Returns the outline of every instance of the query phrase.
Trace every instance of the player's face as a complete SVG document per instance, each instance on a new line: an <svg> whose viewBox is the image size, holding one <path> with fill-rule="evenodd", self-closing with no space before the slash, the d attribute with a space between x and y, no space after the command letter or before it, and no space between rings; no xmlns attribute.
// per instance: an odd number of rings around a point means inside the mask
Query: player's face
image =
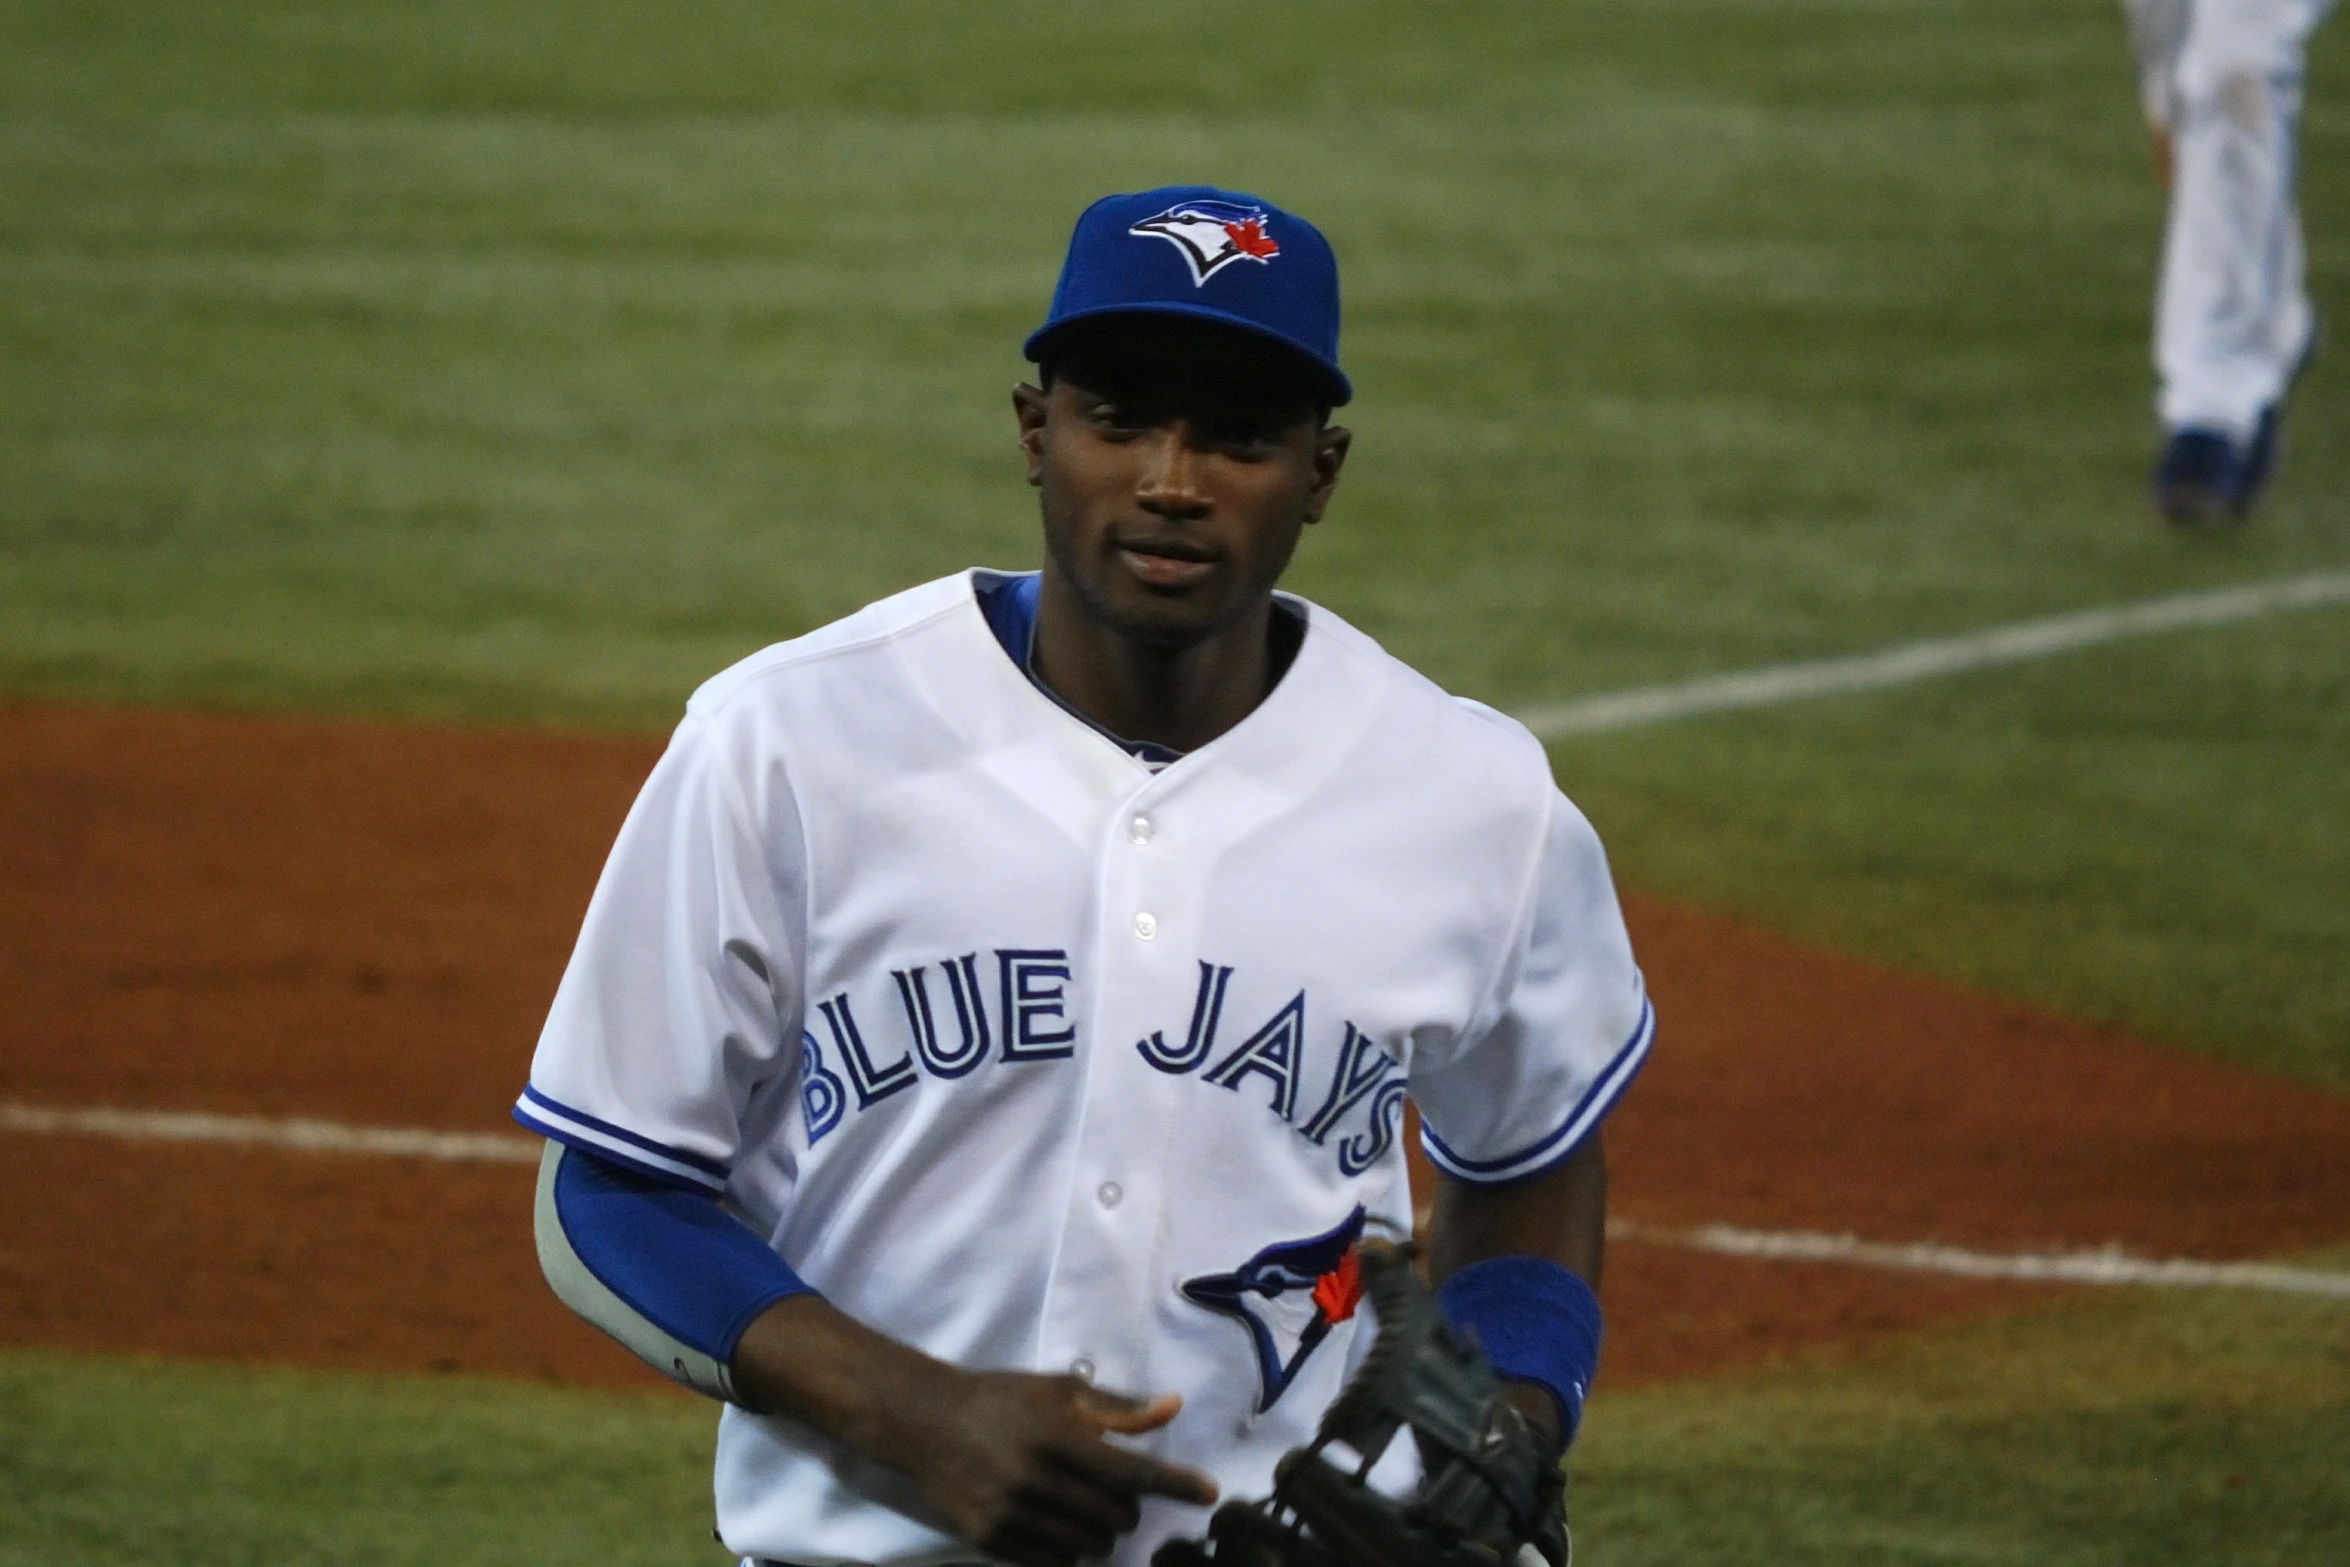
<svg viewBox="0 0 2350 1567"><path fill-rule="evenodd" d="M1336 484L1350 438L1347 430L1323 425L1315 404L1281 352L1241 333L1198 324L1145 318L1098 335L1060 362L1050 391L1024 385L1014 392L1029 480L1040 489L1048 566L1093 618L1124 637L1157 646L1184 647L1263 612L1304 526L1319 520Z"/></svg>

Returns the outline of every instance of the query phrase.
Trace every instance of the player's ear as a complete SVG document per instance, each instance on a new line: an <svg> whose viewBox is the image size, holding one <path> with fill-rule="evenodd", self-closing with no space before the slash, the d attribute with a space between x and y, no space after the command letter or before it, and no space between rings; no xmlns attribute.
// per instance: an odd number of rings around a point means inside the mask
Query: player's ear
<svg viewBox="0 0 2350 1567"><path fill-rule="evenodd" d="M1028 483L1034 486L1042 483L1042 441L1048 406L1048 394L1036 385L1023 382L1014 387L1012 394L1018 429L1018 442L1025 456Z"/></svg>
<svg viewBox="0 0 2350 1567"><path fill-rule="evenodd" d="M1333 494L1351 444L1352 431L1344 426L1324 425L1315 433L1315 445L1312 459L1313 475L1305 506L1305 521L1310 524L1320 520Z"/></svg>

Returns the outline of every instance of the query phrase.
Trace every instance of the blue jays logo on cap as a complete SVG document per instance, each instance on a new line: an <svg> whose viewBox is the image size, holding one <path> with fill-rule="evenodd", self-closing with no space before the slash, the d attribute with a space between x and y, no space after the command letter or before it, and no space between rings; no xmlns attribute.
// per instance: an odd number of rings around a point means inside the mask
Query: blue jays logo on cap
<svg viewBox="0 0 2350 1567"><path fill-rule="evenodd" d="M1280 254L1279 245L1266 233L1267 213L1263 207L1220 201L1192 201L1177 204L1128 228L1131 236L1163 239L1176 247L1189 265L1195 288L1224 268L1243 259L1264 265Z"/></svg>
<svg viewBox="0 0 2350 1567"><path fill-rule="evenodd" d="M1157 315L1220 323L1279 345L1295 355L1329 408L1349 402L1353 389L1338 364L1339 298L1336 259L1327 240L1309 221L1250 193L1193 184L1111 195L1093 202L1077 220L1045 319L1028 337L1022 351L1034 362L1048 360L1068 333L1086 322L1117 316Z"/></svg>
<svg viewBox="0 0 2350 1567"><path fill-rule="evenodd" d="M1205 1275L1182 1282L1181 1293L1191 1302L1239 1320L1248 1330L1260 1373L1259 1413L1269 1409L1290 1386L1309 1357L1337 1323L1351 1319L1363 1293L1356 1247L1365 1225L1366 1211L1359 1204L1345 1222L1320 1236L1266 1246L1233 1272Z"/></svg>

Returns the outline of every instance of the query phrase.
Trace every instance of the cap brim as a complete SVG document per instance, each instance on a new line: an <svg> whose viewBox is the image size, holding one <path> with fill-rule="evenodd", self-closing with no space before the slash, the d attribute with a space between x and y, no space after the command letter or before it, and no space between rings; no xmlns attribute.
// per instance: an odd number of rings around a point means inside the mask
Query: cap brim
<svg viewBox="0 0 2350 1567"><path fill-rule="evenodd" d="M1052 346L1073 329L1091 322L1127 316L1174 316L1208 321L1229 327L1286 350L1316 383L1329 407L1342 407L1352 399L1351 381L1339 368L1294 339L1247 318L1208 306L1169 302L1134 302L1107 305L1066 315L1037 329L1023 343L1023 356L1031 362L1040 363L1051 356Z"/></svg>

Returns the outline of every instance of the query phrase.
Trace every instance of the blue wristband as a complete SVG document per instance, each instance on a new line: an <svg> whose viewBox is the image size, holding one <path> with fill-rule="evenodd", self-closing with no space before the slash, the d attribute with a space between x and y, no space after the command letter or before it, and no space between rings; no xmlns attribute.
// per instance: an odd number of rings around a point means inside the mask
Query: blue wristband
<svg viewBox="0 0 2350 1567"><path fill-rule="evenodd" d="M1448 1277L1437 1291L1438 1304L1452 1323L1473 1333L1498 1376L1538 1384L1552 1394L1558 1406L1561 1449L1572 1441L1580 1421L1586 1391L1596 1371L1602 1334L1602 1312L1596 1296L1580 1277L1549 1259L1512 1255L1474 1261Z"/></svg>

